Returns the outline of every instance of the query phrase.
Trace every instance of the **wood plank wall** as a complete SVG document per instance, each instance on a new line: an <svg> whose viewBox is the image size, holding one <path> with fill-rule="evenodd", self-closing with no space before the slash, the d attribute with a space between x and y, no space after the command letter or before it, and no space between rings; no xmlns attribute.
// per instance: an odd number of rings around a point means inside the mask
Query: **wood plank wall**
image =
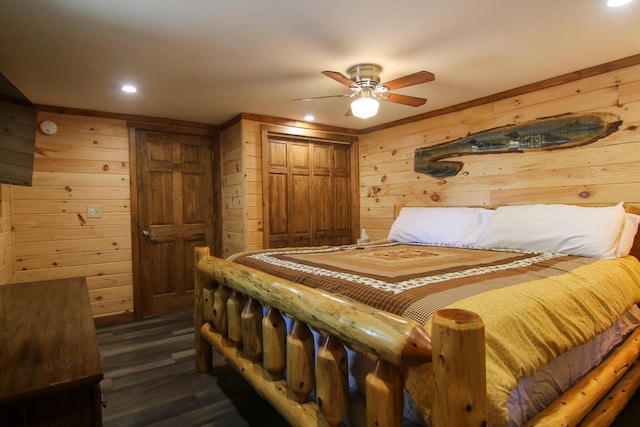
<svg viewBox="0 0 640 427"><path fill-rule="evenodd" d="M223 253L225 257L242 251L262 249L263 245L262 176L261 151L261 122L253 120L242 119L221 132L222 160L222 168L223 174L222 181L224 233L223 246Z"/></svg>
<svg viewBox="0 0 640 427"><path fill-rule="evenodd" d="M223 257L245 250L246 244L245 214L246 202L246 186L244 152L241 122L238 122L221 132L220 139L222 155L221 163L222 171L222 198L223 234Z"/></svg>
<svg viewBox="0 0 640 427"><path fill-rule="evenodd" d="M14 270L13 263L13 236L11 228L11 186L6 184L0 184L0 285L13 281L13 274Z"/></svg>
<svg viewBox="0 0 640 427"><path fill-rule="evenodd" d="M263 248L264 231L263 218L262 179L262 136L261 127L262 123L252 120L243 120L243 136L245 155L246 195L246 219L247 229L246 250L257 250Z"/></svg>
<svg viewBox="0 0 640 427"><path fill-rule="evenodd" d="M462 110L412 123L361 135L360 154L361 225L373 239L385 238L392 224L394 203L403 203L416 206L471 206L538 203L613 204L621 201L640 206L640 64L615 71ZM413 158L415 150L464 137L470 134L497 127L566 113L607 112L619 115L623 121L619 131L602 140L582 147L556 151L467 156L455 158L465 164L459 175L440 179L413 172Z"/></svg>
<svg viewBox="0 0 640 427"><path fill-rule="evenodd" d="M87 276L93 315L97 317L133 312L133 301L129 150L127 123L123 120L80 116L41 112L37 120L51 119L58 124L58 132L54 135L37 134L32 187L11 186L12 220L14 230L15 282L23 282L79 276ZM98 205L102 207L102 218L87 218L87 205Z"/></svg>

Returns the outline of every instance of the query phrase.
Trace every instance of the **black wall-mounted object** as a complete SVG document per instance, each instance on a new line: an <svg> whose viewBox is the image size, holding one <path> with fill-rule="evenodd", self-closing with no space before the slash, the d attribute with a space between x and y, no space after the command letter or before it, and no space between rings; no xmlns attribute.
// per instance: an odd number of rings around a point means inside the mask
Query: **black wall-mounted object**
<svg viewBox="0 0 640 427"><path fill-rule="evenodd" d="M0 183L31 186L32 180L37 123L37 108L0 72Z"/></svg>

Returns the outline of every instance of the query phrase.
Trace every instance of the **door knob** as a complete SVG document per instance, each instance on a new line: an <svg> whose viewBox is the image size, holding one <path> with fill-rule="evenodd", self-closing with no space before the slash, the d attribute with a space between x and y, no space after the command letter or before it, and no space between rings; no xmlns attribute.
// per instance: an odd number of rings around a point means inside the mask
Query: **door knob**
<svg viewBox="0 0 640 427"><path fill-rule="evenodd" d="M144 230L142 231L141 232L141 236L145 238L151 238L151 234L148 230Z"/></svg>

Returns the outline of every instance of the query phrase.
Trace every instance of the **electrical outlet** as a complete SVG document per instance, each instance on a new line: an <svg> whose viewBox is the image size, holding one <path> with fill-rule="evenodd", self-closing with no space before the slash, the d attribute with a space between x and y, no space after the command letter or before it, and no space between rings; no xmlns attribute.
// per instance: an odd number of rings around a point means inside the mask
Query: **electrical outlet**
<svg viewBox="0 0 640 427"><path fill-rule="evenodd" d="M90 218L101 218L102 216L102 206L96 205L88 205L87 208L87 217Z"/></svg>

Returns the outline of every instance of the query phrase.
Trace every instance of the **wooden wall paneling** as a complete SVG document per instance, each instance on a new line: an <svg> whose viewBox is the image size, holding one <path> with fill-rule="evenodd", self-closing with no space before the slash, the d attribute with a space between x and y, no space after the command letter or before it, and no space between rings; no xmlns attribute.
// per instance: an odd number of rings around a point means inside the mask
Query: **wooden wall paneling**
<svg viewBox="0 0 640 427"><path fill-rule="evenodd" d="M79 174L73 184L54 186L45 185L29 187L14 187L14 193L18 199L31 200L84 200L82 201L92 200L97 197L101 200L107 199L112 200L126 200L127 205L129 203L130 193L129 188L123 187L104 187L100 186L96 187L86 187L82 185L81 174Z"/></svg>
<svg viewBox="0 0 640 427"><path fill-rule="evenodd" d="M118 250L96 251L89 247L84 248L85 252L82 257L78 257L77 253L63 254L54 254L30 256L20 256L15 260L16 270L32 270L43 269L51 267L65 267L117 262L131 260L131 250Z"/></svg>
<svg viewBox="0 0 640 427"><path fill-rule="evenodd" d="M127 302L133 298L133 273L123 273L121 274L112 274L107 277L103 276L96 276L92 277L87 280L87 285L89 292L90 301L93 307L94 315L98 316L103 315L108 315L114 309L120 308L126 311Z"/></svg>
<svg viewBox="0 0 640 427"><path fill-rule="evenodd" d="M496 192L491 194L491 204L496 205L523 204L541 202L544 197L545 203L554 203L611 205L621 201L631 204L639 204L637 194L640 194L640 182L631 182L608 185L588 184L580 186L554 187L534 189L525 189L511 190ZM584 194L583 198L580 194Z"/></svg>
<svg viewBox="0 0 640 427"><path fill-rule="evenodd" d="M640 81L632 81L628 83L624 83L619 85L619 105L625 106L629 103L639 101L640 95ZM640 70L636 71L640 73Z"/></svg>
<svg viewBox="0 0 640 427"><path fill-rule="evenodd" d="M51 212L64 213L69 212L84 211L86 208L86 203L81 200L46 200L38 199L34 200L28 199L14 201L14 203L22 213L37 213L45 210ZM125 202L120 199L95 199L92 203L102 206L103 212L116 213L122 213L129 212L130 208L128 200Z"/></svg>
<svg viewBox="0 0 640 427"><path fill-rule="evenodd" d="M57 227L49 228L44 230L34 229L15 230L14 233L16 244L26 242L33 244L44 241L50 241L101 238L131 237L130 226L103 226L97 225L95 226L75 228L63 227Z"/></svg>
<svg viewBox="0 0 640 427"><path fill-rule="evenodd" d="M58 132L54 135L37 134L32 187L12 187L13 201L14 254L16 269L13 281L18 282L85 276L89 282L99 277L92 291L92 309L95 316L122 315L133 311L132 285L131 202L129 184L129 154L126 122L120 120L40 112L37 120L52 120L58 124ZM102 218L88 218L87 205L100 205L103 211ZM116 276L119 290L108 290L110 286L100 287L100 283L107 283Z"/></svg>
<svg viewBox="0 0 640 427"><path fill-rule="evenodd" d="M115 274L108 276L98 276L92 277L87 279L87 288L91 291L106 289L114 287L118 287L127 286L132 282L132 273L124 273L120 274Z"/></svg>
<svg viewBox="0 0 640 427"><path fill-rule="evenodd" d="M588 93L593 93L595 97L595 104L607 103L610 98L610 92L617 93L617 86L637 80L637 76L640 72L640 65L636 65L631 67L601 74L586 79L582 79L560 85L542 89L542 90L500 100L493 103L494 113L509 112L521 108L529 107L538 103L547 104L547 108L549 107L548 103L558 100L570 100L575 96ZM589 109L601 107L602 105L595 106L586 104L584 108ZM583 108L581 104L573 104L572 108ZM590 95L591 104L594 103L593 99ZM598 97L603 95L602 100L598 100Z"/></svg>
<svg viewBox="0 0 640 427"><path fill-rule="evenodd" d="M96 187L129 187L129 177L128 173L118 174L113 174L85 173L83 176L83 183L85 186ZM77 177L76 173L35 172L34 172L33 177L33 185L64 185Z"/></svg>
<svg viewBox="0 0 640 427"><path fill-rule="evenodd" d="M58 172L62 173L66 172L77 173L100 173L107 174L112 173L121 174L129 176L129 161L110 161L67 159L53 159L36 157L34 160L34 169L43 172Z"/></svg>
<svg viewBox="0 0 640 427"><path fill-rule="evenodd" d="M243 142L245 162L245 174L246 192L247 196L245 210L246 250L257 250L263 248L264 226L262 209L263 205L262 190L262 148L260 122L248 120L242 120L242 126Z"/></svg>
<svg viewBox="0 0 640 427"><path fill-rule="evenodd" d="M242 130L241 122L238 122L232 126L222 131L220 136L221 156L220 162L222 166L221 170L223 231L222 242L222 256L227 257L234 253L246 250L245 222L245 185L246 180L244 172L243 155Z"/></svg>
<svg viewBox="0 0 640 427"><path fill-rule="evenodd" d="M13 235L11 223L11 211L12 207L11 192L11 186L4 184L0 184L0 285L13 281L14 266L13 259L14 250Z"/></svg>
<svg viewBox="0 0 640 427"><path fill-rule="evenodd" d="M99 223L107 225L120 225L125 226L130 223L130 215L127 213L103 213L101 218L88 218L85 212L70 212L59 214L48 214L44 213L15 216L13 223L14 227L19 228L43 228L73 226L90 226ZM16 212L22 213L17 208Z"/></svg>
<svg viewBox="0 0 640 427"><path fill-rule="evenodd" d="M117 148L95 144L94 143L83 145L69 143L65 140L58 133L54 135L47 135L51 139L42 141L38 140L37 145L38 149L38 153L50 159L68 159L70 158L78 160L94 160L98 158L108 161L128 161L129 153L127 148ZM99 141L95 138L94 141Z"/></svg>
<svg viewBox="0 0 640 427"><path fill-rule="evenodd" d="M372 238L384 238L388 232L393 214L390 207L399 202L411 205L455 206L542 203L612 204L622 200L631 204L640 204L640 193L637 166L640 161L640 109L637 105L640 97L640 66L634 65L627 68L608 72L512 97L507 97L479 106L398 126L364 134L360 137L361 222ZM619 115L623 122L618 131L599 141L574 149L493 155L469 155L456 158L464 163L462 171L454 177L438 178L413 172L413 153L416 149L434 145L488 129L554 115L590 111L610 112Z"/></svg>
<svg viewBox="0 0 640 427"><path fill-rule="evenodd" d="M401 148L413 147L416 143L425 146L430 146L436 143L464 137L469 133L468 124L484 120L493 116L493 107L489 104L471 107L467 110L458 110L445 115L427 118L423 120L397 126L361 135L359 144L360 156L366 156L377 153L386 153ZM366 140L370 140L370 135L374 135L376 144L362 143Z"/></svg>
<svg viewBox="0 0 640 427"><path fill-rule="evenodd" d="M131 260L98 264L84 264L76 266L51 266L47 268L42 268L35 270L15 271L16 282L20 283L24 282L50 280L55 279L62 279L72 277L89 277L105 275L128 273L131 271ZM133 308L132 303L129 310Z"/></svg>

